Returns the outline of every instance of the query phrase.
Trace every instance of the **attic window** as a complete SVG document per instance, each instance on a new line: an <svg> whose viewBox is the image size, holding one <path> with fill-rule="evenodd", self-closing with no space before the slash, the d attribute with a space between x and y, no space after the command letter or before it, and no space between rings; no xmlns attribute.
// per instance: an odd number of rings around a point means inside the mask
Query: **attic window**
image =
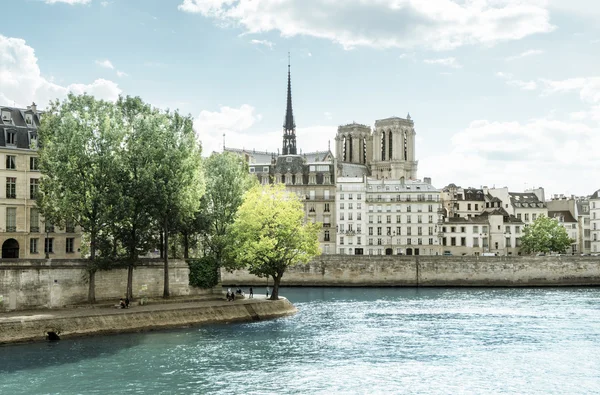
<svg viewBox="0 0 600 395"><path fill-rule="evenodd" d="M6 144L9 145L16 145L16 132L12 131L7 131L6 138Z"/></svg>
<svg viewBox="0 0 600 395"><path fill-rule="evenodd" d="M25 120L28 125L32 125L33 121L32 116L31 114L26 114Z"/></svg>
<svg viewBox="0 0 600 395"><path fill-rule="evenodd" d="M2 120L5 122L12 123L11 114L11 113L7 111L3 111L2 114Z"/></svg>

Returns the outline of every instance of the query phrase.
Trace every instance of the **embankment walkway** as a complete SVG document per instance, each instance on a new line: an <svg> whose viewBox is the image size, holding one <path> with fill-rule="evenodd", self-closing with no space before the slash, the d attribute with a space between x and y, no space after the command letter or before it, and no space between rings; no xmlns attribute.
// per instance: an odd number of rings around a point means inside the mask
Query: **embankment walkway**
<svg viewBox="0 0 600 395"><path fill-rule="evenodd" d="M51 332L62 338L76 336L140 331L164 328L181 327L202 324L253 321L276 318L294 314L298 311L287 299L282 297L276 302L257 295L254 299L240 299L230 302L223 299L168 299L162 303L156 299L145 305L134 305L127 309L123 309L112 306L82 306L60 309L21 311L0 314L0 344L45 340Z"/></svg>

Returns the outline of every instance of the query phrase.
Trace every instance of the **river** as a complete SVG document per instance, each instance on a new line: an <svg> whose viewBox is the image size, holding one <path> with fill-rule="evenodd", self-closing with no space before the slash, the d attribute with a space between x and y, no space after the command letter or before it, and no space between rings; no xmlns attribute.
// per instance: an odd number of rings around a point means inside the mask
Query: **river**
<svg viewBox="0 0 600 395"><path fill-rule="evenodd" d="M242 324L216 325L165 331L68 339L53 343L41 343L0 347L0 394L380 394L573 394L600 393L600 288L526 288L522 289L458 288L285 288L280 291L299 308L298 315L276 320Z"/></svg>

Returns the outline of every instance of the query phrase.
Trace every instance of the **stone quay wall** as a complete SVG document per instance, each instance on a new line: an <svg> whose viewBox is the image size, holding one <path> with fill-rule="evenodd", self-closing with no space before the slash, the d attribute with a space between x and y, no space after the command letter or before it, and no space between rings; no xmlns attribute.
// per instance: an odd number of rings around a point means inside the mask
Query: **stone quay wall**
<svg viewBox="0 0 600 395"><path fill-rule="evenodd" d="M540 257L520 256L516 257L436 256L389 256L321 255L306 265L301 265L290 268L283 276L281 284L287 286L413 286L440 287L456 286L501 287L540 286L600 286L600 257L564 256L546 256ZM250 274L244 270L229 272L222 270L222 285L234 286L239 285L266 287L267 280Z"/></svg>
<svg viewBox="0 0 600 395"><path fill-rule="evenodd" d="M40 341L45 339L49 332L59 335L61 339L70 337L112 333L132 332L215 323L248 322L277 318L295 314L298 310L286 298L275 301L267 301L263 299L237 301L233 303L225 302L172 304L141 306L126 310L116 309L89 309L77 314L60 314L61 310L55 310L59 314L40 314L36 316L18 316L0 319L0 344L35 341Z"/></svg>
<svg viewBox="0 0 600 395"><path fill-rule="evenodd" d="M5 260L0 260L0 311L6 311L41 308L56 308L84 303L87 301L88 289L88 277L85 267L85 260ZM164 276L163 261L148 258L134 269L133 278L133 294L135 299L145 297L150 298L162 296ZM127 278L127 268L104 271L97 271L95 287L97 302L108 301L115 303L126 294ZM212 290L189 287L189 267L184 260L169 260L170 292L172 296L188 296L212 294Z"/></svg>

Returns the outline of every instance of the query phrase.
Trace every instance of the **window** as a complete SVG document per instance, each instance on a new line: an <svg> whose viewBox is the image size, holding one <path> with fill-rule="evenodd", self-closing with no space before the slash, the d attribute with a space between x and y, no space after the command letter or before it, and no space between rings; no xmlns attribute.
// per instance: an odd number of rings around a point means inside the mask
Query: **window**
<svg viewBox="0 0 600 395"><path fill-rule="evenodd" d="M454 233L456 232L456 227L452 226L454 227L451 227L451 232Z"/></svg>
<svg viewBox="0 0 600 395"><path fill-rule="evenodd" d="M9 232L16 232L16 208L13 208L9 207L7 208L6 209L6 231Z"/></svg>
<svg viewBox="0 0 600 395"><path fill-rule="evenodd" d="M521 214L522 213L518 213L517 215L517 219L520 220L522 219Z"/></svg>
<svg viewBox="0 0 600 395"><path fill-rule="evenodd" d="M482 226L482 232L485 234L489 233L488 232L488 227L486 226Z"/></svg>
<svg viewBox="0 0 600 395"><path fill-rule="evenodd" d="M479 226L473 226L473 233L478 233L479 231Z"/></svg>
<svg viewBox="0 0 600 395"><path fill-rule="evenodd" d="M466 242L466 237L461 237L461 246L462 246L466 247L467 243Z"/></svg>
<svg viewBox="0 0 600 395"><path fill-rule="evenodd" d="M66 247L65 252L68 253L73 253L74 251L74 238L66 238Z"/></svg>
<svg viewBox="0 0 600 395"><path fill-rule="evenodd" d="M329 231L325 231L324 234L324 241L328 241L326 242L330 241L330 233Z"/></svg>
<svg viewBox="0 0 600 395"><path fill-rule="evenodd" d="M16 156L12 155L7 155L6 158L6 169L16 169Z"/></svg>
<svg viewBox="0 0 600 395"><path fill-rule="evenodd" d="M380 236L382 235L382 227L377 227L377 235Z"/></svg>
<svg viewBox="0 0 600 395"><path fill-rule="evenodd" d="M428 235L432 236L434 231L434 229L431 225L428 229Z"/></svg>
<svg viewBox="0 0 600 395"><path fill-rule="evenodd" d="M342 192L340 195L340 200L344 200L344 195Z"/></svg>
<svg viewBox="0 0 600 395"><path fill-rule="evenodd" d="M340 236L340 245L344 245L344 237L342 236Z"/></svg>
<svg viewBox="0 0 600 395"><path fill-rule="evenodd" d="M391 234L391 229L392 229L391 227L387 227L386 230L387 232L386 233L389 237Z"/></svg>
<svg viewBox="0 0 600 395"><path fill-rule="evenodd" d="M418 235L421 236L422 234L422 227L419 226L417 229Z"/></svg>
<svg viewBox="0 0 600 395"><path fill-rule="evenodd" d="M410 235L408 236L412 235L412 229L413 228L409 227L407 229L407 235Z"/></svg>
<svg viewBox="0 0 600 395"><path fill-rule="evenodd" d="M412 223L412 219L411 215L407 215L406 219L408 220L405 222L409 223Z"/></svg>
<svg viewBox="0 0 600 395"><path fill-rule="evenodd" d="M378 237L377 242L378 245L382 245L382 240L383 239L379 238Z"/></svg>
<svg viewBox="0 0 600 395"><path fill-rule="evenodd" d="M368 242L369 245L373 245L373 240L374 239L370 238L369 237Z"/></svg>
<svg viewBox="0 0 600 395"><path fill-rule="evenodd" d="M527 213L525 213L524 217L525 221L529 221L529 214Z"/></svg>
<svg viewBox="0 0 600 395"><path fill-rule="evenodd" d="M456 237L451 237L451 246L456 246Z"/></svg>
<svg viewBox="0 0 600 395"><path fill-rule="evenodd" d="M428 217L428 223L433 223L433 217L434 216L430 215Z"/></svg>
<svg viewBox="0 0 600 395"><path fill-rule="evenodd" d="M361 203L359 201L357 204L357 209L360 210L362 209Z"/></svg>
<svg viewBox="0 0 600 395"><path fill-rule="evenodd" d="M401 217L400 215L396 215L396 223L401 223Z"/></svg>
<svg viewBox="0 0 600 395"><path fill-rule="evenodd" d="M53 253L53 238L46 238L45 241L45 247L44 252L47 253Z"/></svg>
<svg viewBox="0 0 600 395"><path fill-rule="evenodd" d="M37 194L39 189L39 179L32 179L34 178L30 179L30 199L36 199Z"/></svg>
<svg viewBox="0 0 600 395"><path fill-rule="evenodd" d="M361 224L357 224L357 233L359 234L363 233L362 232Z"/></svg>
<svg viewBox="0 0 600 395"><path fill-rule="evenodd" d="M411 245L412 243L412 242L411 238L407 238L407 245Z"/></svg>
<svg viewBox="0 0 600 395"><path fill-rule="evenodd" d="M377 218L377 223L382 223L382 220L381 215L378 215Z"/></svg>
<svg viewBox="0 0 600 395"><path fill-rule="evenodd" d="M468 203L467 207L468 205L467 210L469 210L470 212L471 208L471 203Z"/></svg>
<svg viewBox="0 0 600 395"><path fill-rule="evenodd" d="M287 157L286 160L286 162L292 162L292 157Z"/></svg>
<svg viewBox="0 0 600 395"><path fill-rule="evenodd" d="M509 234L511 233L510 226L506 226L505 229L505 233L509 233Z"/></svg>
<svg viewBox="0 0 600 395"><path fill-rule="evenodd" d="M386 223L389 223L387 224L391 223L391 215L387 215L386 218Z"/></svg>
<svg viewBox="0 0 600 395"><path fill-rule="evenodd" d="M39 170L38 165L38 158L36 157L30 157L30 170L36 171Z"/></svg>
<svg viewBox="0 0 600 395"><path fill-rule="evenodd" d="M461 228L461 233L466 233L466 227L461 227L460 230Z"/></svg>
<svg viewBox="0 0 600 395"><path fill-rule="evenodd" d="M422 215L418 215L417 217L417 221L418 223L422 223Z"/></svg>
<svg viewBox="0 0 600 395"><path fill-rule="evenodd" d="M255 173L255 167L250 167L249 170L250 173Z"/></svg>
<svg viewBox="0 0 600 395"><path fill-rule="evenodd" d="M349 194L349 198L348 196L349 200L351 200L353 199L353 194Z"/></svg>
<svg viewBox="0 0 600 395"><path fill-rule="evenodd" d="M261 170L265 173L268 173L269 171L269 167L263 167L263 170Z"/></svg>
<svg viewBox="0 0 600 395"><path fill-rule="evenodd" d="M412 207L413 206L409 205L407 207L407 212L412 212Z"/></svg>
<svg viewBox="0 0 600 395"><path fill-rule="evenodd" d="M16 132L12 131L7 131L6 136L6 144L9 145L16 145Z"/></svg>
<svg viewBox="0 0 600 395"><path fill-rule="evenodd" d="M330 208L329 203L325 203L324 208L324 212L330 212Z"/></svg>
<svg viewBox="0 0 600 395"><path fill-rule="evenodd" d="M428 240L428 244L431 245L435 244L433 242L433 238L429 238Z"/></svg>
<svg viewBox="0 0 600 395"><path fill-rule="evenodd" d="M340 220L344 220L345 218L344 219L344 214L342 211L340 214Z"/></svg>
<svg viewBox="0 0 600 395"><path fill-rule="evenodd" d="M74 225L71 221L67 221L66 224L65 229L66 233L75 233L75 229Z"/></svg>
<svg viewBox="0 0 600 395"><path fill-rule="evenodd" d="M349 213L348 214L348 220L351 221L353 220L353 213L351 212Z"/></svg>
<svg viewBox="0 0 600 395"><path fill-rule="evenodd" d="M39 210L36 208L30 208L30 232L38 232L40 231L39 226Z"/></svg>
<svg viewBox="0 0 600 395"><path fill-rule="evenodd" d="M6 198L10 198L15 199L16 197L16 178L14 177L7 177L6 180Z"/></svg>
<svg viewBox="0 0 600 395"><path fill-rule="evenodd" d="M351 203L348 204L348 209L351 210L353 209L353 204Z"/></svg>
<svg viewBox="0 0 600 395"><path fill-rule="evenodd" d="M512 238L508 237L506 239L506 247L509 248L511 247L511 239Z"/></svg>
<svg viewBox="0 0 600 395"><path fill-rule="evenodd" d="M344 203L340 203L340 208L339 206L340 210L344 210L345 206L344 207Z"/></svg>
<svg viewBox="0 0 600 395"><path fill-rule="evenodd" d="M369 223L373 223L373 215L369 215L368 223L369 221Z"/></svg>
<svg viewBox="0 0 600 395"><path fill-rule="evenodd" d="M357 220L360 221L361 219L361 213L359 213L361 212L357 213Z"/></svg>
<svg viewBox="0 0 600 395"><path fill-rule="evenodd" d="M422 238L418 238L417 240L417 244L420 245L422 245Z"/></svg>
<svg viewBox="0 0 600 395"><path fill-rule="evenodd" d="M445 236L442 240L442 245L445 246L447 245L447 239Z"/></svg>
<svg viewBox="0 0 600 395"><path fill-rule="evenodd" d="M479 247L479 239L476 237L474 237L473 240L473 247Z"/></svg>
<svg viewBox="0 0 600 395"><path fill-rule="evenodd" d="M401 234L401 227L396 227L396 235L400 236Z"/></svg>
<svg viewBox="0 0 600 395"><path fill-rule="evenodd" d="M38 252L38 245L39 239L37 238L31 238L30 241L30 253L35 254L39 253Z"/></svg>
<svg viewBox="0 0 600 395"><path fill-rule="evenodd" d="M433 212L433 205L428 205L428 212Z"/></svg>
<svg viewBox="0 0 600 395"><path fill-rule="evenodd" d="M373 235L373 227L369 227L368 229L368 233L369 235Z"/></svg>

